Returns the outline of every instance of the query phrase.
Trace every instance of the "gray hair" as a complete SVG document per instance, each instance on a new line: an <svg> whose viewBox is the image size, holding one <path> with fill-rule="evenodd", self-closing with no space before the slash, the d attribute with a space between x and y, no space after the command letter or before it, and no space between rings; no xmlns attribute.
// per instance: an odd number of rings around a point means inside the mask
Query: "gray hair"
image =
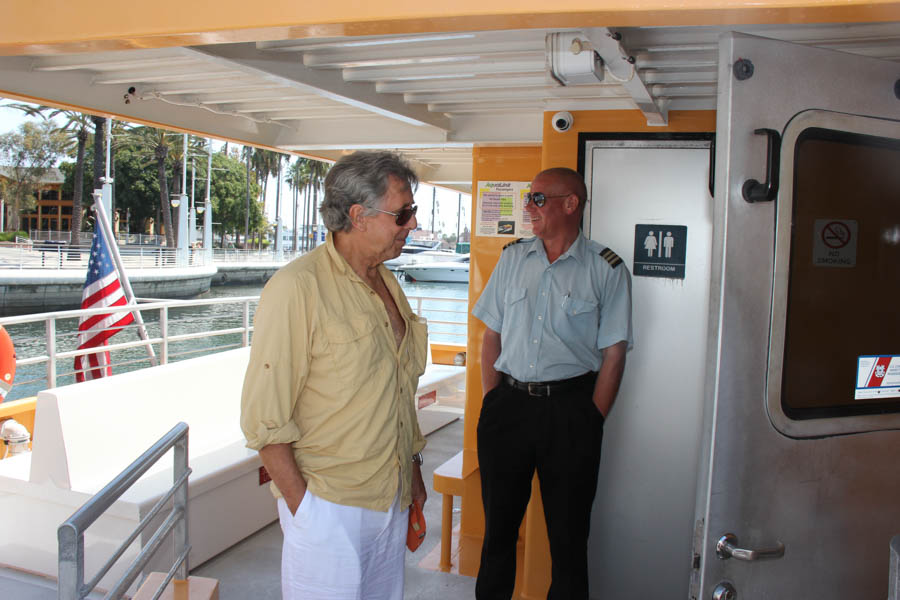
<svg viewBox="0 0 900 600"><path fill-rule="evenodd" d="M393 176L408 185L410 190L414 191L418 183L418 177L406 161L398 154L382 151L357 151L338 160L329 171L325 180L325 197L320 209L323 222L329 231L349 231L352 225L349 216L349 209L355 204L361 204L366 210L365 215L375 214L374 208L380 208L384 196L387 192L389 184L389 176Z"/></svg>

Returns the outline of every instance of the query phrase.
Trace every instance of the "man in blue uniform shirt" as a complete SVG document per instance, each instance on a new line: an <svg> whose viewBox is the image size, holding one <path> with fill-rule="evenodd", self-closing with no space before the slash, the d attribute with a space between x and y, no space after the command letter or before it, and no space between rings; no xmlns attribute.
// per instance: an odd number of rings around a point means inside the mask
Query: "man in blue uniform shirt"
<svg viewBox="0 0 900 600"><path fill-rule="evenodd" d="M587 542L592 504L596 490L604 421L616 397L624 369L626 352L632 345L630 273L615 252L583 237L580 228L586 200L586 184L576 171L558 167L541 172L534 179L525 203L535 237L508 244L472 313L487 325L482 344L482 381L485 394L477 430L479 459L486 528L476 589L477 600L509 600L514 589L518 530L529 500L533 473L537 470L550 542L553 575L548 600L588 600Z"/></svg>

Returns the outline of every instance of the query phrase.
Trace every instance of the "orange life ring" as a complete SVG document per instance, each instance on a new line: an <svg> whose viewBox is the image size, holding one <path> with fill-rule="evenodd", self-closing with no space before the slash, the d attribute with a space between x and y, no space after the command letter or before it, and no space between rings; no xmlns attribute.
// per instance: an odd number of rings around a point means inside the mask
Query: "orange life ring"
<svg viewBox="0 0 900 600"><path fill-rule="evenodd" d="M0 401L5 399L12 386L15 377L16 363L16 356L13 343L8 333L2 325L0 325Z"/></svg>

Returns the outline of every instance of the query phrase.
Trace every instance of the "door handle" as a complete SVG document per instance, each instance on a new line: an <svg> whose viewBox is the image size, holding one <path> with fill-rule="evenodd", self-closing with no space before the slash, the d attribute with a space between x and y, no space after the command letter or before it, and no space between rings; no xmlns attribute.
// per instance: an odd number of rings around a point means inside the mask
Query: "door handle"
<svg viewBox="0 0 900 600"><path fill-rule="evenodd" d="M785 545L777 540L775 547L771 548L754 550L741 548L737 547L738 541L737 537L731 533L725 533L718 541L716 545L716 552L719 559L735 558L740 560L749 561L753 561L767 559L774 559L783 557L785 552Z"/></svg>
<svg viewBox="0 0 900 600"><path fill-rule="evenodd" d="M777 130L762 128L754 130L755 135L767 135L767 157L766 178L765 182L761 183L755 179L749 179L744 182L742 188L743 198L749 203L765 201L773 201L777 195L779 187L780 154L781 144L781 136Z"/></svg>

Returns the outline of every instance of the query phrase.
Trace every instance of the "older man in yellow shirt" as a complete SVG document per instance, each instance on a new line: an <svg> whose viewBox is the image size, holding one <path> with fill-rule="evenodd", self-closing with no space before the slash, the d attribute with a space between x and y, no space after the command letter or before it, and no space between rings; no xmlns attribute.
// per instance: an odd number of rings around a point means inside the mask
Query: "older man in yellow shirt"
<svg viewBox="0 0 900 600"><path fill-rule="evenodd" d="M402 599L404 553L410 503L425 504L426 494L420 468L424 442L415 413L414 394L426 363L427 327L412 310L397 281L381 263L399 255L409 232L417 226L412 192L418 178L401 157L387 152L358 152L338 160L326 178L322 217L329 233L325 244L280 269L263 290L256 316L250 360L243 387L241 424L249 447L257 450L273 481L284 538L282 561L283 600L315 599L320 600L398 600Z"/></svg>

